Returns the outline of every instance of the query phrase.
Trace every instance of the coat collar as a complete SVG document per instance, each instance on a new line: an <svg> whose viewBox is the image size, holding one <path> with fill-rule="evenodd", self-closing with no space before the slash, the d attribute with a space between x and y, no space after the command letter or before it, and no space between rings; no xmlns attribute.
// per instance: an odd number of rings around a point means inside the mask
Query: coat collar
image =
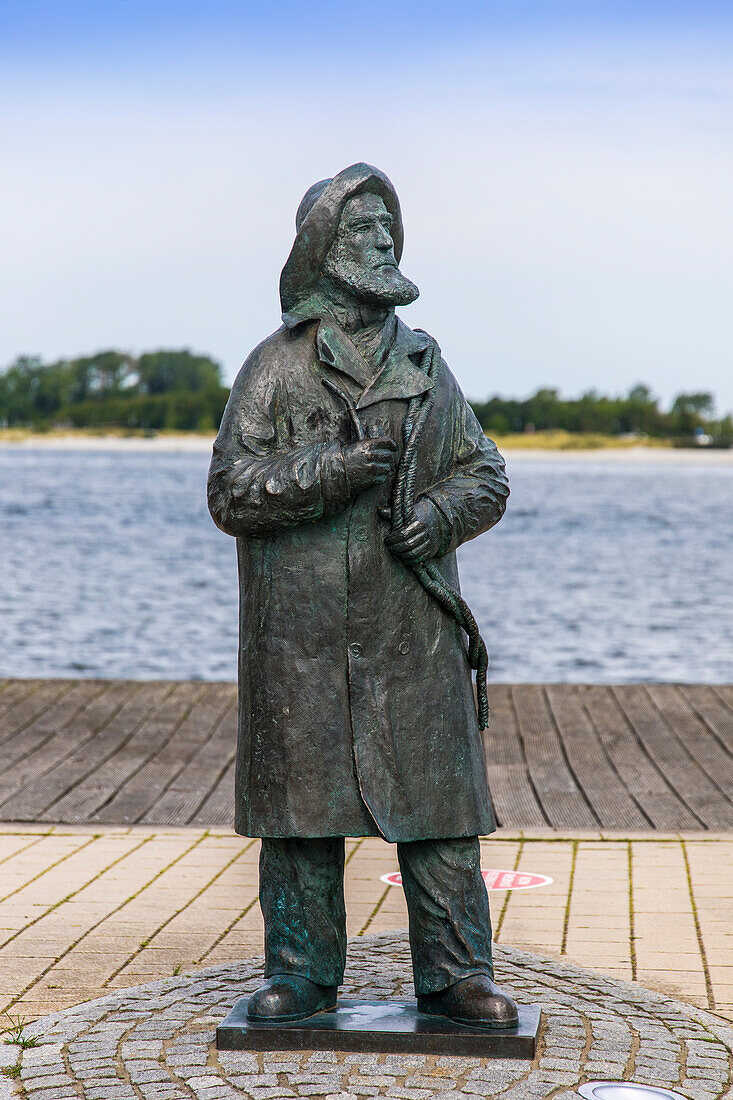
<svg viewBox="0 0 733 1100"><path fill-rule="evenodd" d="M365 388L356 404L357 409L385 400L396 399L408 399L419 395L433 388L434 382L415 362L429 344L429 338L426 334L413 331L397 317L395 337L383 367Z"/></svg>
<svg viewBox="0 0 733 1100"><path fill-rule="evenodd" d="M319 320L316 336L316 349L320 362L327 367L346 375L356 383L360 392L356 405L357 409L388 399L408 399L432 389L435 383L415 362L429 344L429 338L425 333L413 331L393 314L394 337L382 368L373 376L367 364L352 340L318 300L314 297L303 302L295 309L283 315L284 324L291 329L305 321Z"/></svg>

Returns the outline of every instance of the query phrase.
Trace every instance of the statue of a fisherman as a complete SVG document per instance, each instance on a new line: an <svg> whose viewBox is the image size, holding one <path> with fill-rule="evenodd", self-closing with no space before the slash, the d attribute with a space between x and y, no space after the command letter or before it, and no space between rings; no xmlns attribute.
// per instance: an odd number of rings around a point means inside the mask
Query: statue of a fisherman
<svg viewBox="0 0 733 1100"><path fill-rule="evenodd" d="M482 431L431 336L408 328L393 311L416 300L419 289L399 272L404 232L397 195L386 175L362 162L310 187L297 212L295 242L280 279L283 325L252 352L235 381L216 442L209 475L208 503L217 526L237 539L240 586L239 713L235 827L241 835L261 837L260 898L265 925L266 983L250 998L248 1014L252 1019L295 1020L334 1007L345 964L344 837L379 836L396 843L408 911L418 1010L476 1026L511 1027L517 1023L516 1005L493 982L489 902L481 873L478 835L494 831L480 730L486 723L485 682L486 652L470 611L459 595L455 548L492 527L503 515L508 491L503 459ZM471 674L477 671L478 715Z"/></svg>

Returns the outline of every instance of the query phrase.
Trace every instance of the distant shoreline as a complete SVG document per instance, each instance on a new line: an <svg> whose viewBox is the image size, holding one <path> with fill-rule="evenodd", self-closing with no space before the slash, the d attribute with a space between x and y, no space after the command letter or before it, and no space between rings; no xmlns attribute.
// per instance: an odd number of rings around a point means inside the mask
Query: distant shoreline
<svg viewBox="0 0 733 1100"><path fill-rule="evenodd" d="M111 434L81 431L75 432L17 432L10 430L0 431L0 446L5 449L40 450L65 450L167 452L210 452L215 438L213 434L183 433L160 433L149 436L141 434Z"/></svg>
<svg viewBox="0 0 733 1100"><path fill-rule="evenodd" d="M500 449L512 462L568 460L574 462L624 462L667 465L677 463L703 465L733 465L733 449L675 448L661 441L650 444L610 440L608 445L557 447L538 445L538 438L530 436L526 443L520 438L499 438L497 442ZM42 450L147 453L211 453L214 436L194 433L160 433L153 436L108 434L89 432L57 432L39 433L0 429L0 449L25 451Z"/></svg>

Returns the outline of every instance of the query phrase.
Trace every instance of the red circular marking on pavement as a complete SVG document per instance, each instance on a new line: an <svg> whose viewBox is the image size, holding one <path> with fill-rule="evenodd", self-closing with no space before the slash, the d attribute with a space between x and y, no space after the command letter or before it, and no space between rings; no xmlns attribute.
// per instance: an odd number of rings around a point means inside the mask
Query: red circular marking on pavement
<svg viewBox="0 0 733 1100"><path fill-rule="evenodd" d="M543 874L496 869L482 869L482 874L488 890L502 890L525 889L547 885L553 882L552 878ZM402 885L402 878L400 872L393 872L380 876L380 881L390 885L398 886Z"/></svg>
<svg viewBox="0 0 733 1100"><path fill-rule="evenodd" d="M483 869L482 873L488 890L502 890L525 889L551 884L554 880L549 876L535 873L490 869Z"/></svg>

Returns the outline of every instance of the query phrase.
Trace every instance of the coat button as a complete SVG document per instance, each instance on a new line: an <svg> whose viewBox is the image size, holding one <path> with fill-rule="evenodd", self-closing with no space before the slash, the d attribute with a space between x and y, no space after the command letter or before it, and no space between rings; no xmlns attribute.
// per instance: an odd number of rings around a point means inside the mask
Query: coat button
<svg viewBox="0 0 733 1100"><path fill-rule="evenodd" d="M349 653L352 658L358 658L362 656L363 649L361 645L357 643L354 643L349 646Z"/></svg>
<svg viewBox="0 0 733 1100"><path fill-rule="evenodd" d="M400 654L405 655L409 653L411 648L409 641L404 640L398 645L398 650Z"/></svg>

